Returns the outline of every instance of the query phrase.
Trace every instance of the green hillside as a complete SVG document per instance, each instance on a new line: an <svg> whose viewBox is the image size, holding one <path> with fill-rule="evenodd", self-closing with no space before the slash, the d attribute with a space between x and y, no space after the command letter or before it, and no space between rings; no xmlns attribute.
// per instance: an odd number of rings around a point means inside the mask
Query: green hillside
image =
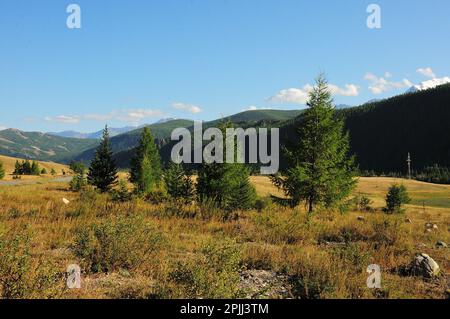
<svg viewBox="0 0 450 319"><path fill-rule="evenodd" d="M286 121L294 118L301 114L303 110L272 110L266 109L268 110L252 110L246 111L230 116L224 118L225 120L229 120L234 123L250 122L269 121ZM221 120L211 121L210 123L216 122Z"/></svg>
<svg viewBox="0 0 450 319"><path fill-rule="evenodd" d="M7 156L34 159L46 161L64 162L86 150L96 146L99 141L88 139L80 139L60 137L37 132L25 132L14 129L9 129L0 131L0 154Z"/></svg>
<svg viewBox="0 0 450 319"><path fill-rule="evenodd" d="M253 126L260 127L258 126L270 127L276 123L279 126L286 121L294 118L303 112L299 110L253 110L239 113L231 116L216 120L203 123L203 128L215 126L221 121L225 120L229 120L235 124L244 127ZM142 128L110 138L113 151L116 155L117 163L122 167L126 167L134 149L137 145ZM192 129L193 123L191 120L174 120L166 122L153 124L149 126L155 139L162 140L167 148L170 144L170 133L176 128L183 127ZM75 158L77 160L87 162L91 159L94 153L95 149L91 149L84 152Z"/></svg>
<svg viewBox="0 0 450 319"><path fill-rule="evenodd" d="M359 107L342 110L340 114L346 119L346 125L350 133L352 151L356 154L360 168L366 170L374 170L380 172L406 172L407 153L411 153L413 170L420 170L429 165L438 164L442 166L450 167L450 85L444 85L433 89L396 96L391 98Z"/></svg>
<svg viewBox="0 0 450 319"><path fill-rule="evenodd" d="M349 131L351 152L356 155L357 162L361 170L372 170L378 173L398 172L406 173L406 162L408 151L411 155L413 171L421 171L424 167L436 164L446 167L450 167L450 85L444 85L433 89L395 96L391 98L347 109L337 110L336 114L345 120L346 127ZM291 123L281 128L282 144L290 143L296 140L296 131ZM300 122L296 124L301 126L301 116L295 120Z"/></svg>

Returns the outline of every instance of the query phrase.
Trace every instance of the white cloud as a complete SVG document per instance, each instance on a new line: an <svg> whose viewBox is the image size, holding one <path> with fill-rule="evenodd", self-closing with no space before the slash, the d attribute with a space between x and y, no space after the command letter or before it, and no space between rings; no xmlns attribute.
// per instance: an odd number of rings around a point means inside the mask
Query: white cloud
<svg viewBox="0 0 450 319"><path fill-rule="evenodd" d="M426 68L420 68L416 70L416 72L426 77L434 79L436 76L432 69L433 68L428 67Z"/></svg>
<svg viewBox="0 0 450 319"><path fill-rule="evenodd" d="M385 75L383 75L387 78L391 78L392 76L393 75L389 72L385 72Z"/></svg>
<svg viewBox="0 0 450 319"><path fill-rule="evenodd" d="M275 103L303 104L305 104L309 97L309 93L312 91L313 87L311 84L307 84L301 88L291 88L279 91L277 94L269 98L268 100ZM333 84L328 84L329 92L334 96L359 96L359 87L354 84L345 84L343 88Z"/></svg>
<svg viewBox="0 0 450 319"><path fill-rule="evenodd" d="M371 73L367 73L364 78L366 80L370 82L369 89L373 94L381 94L383 93L391 90L405 88L410 87L414 84L407 79L406 78L401 81L397 82L388 80L387 79L382 77L378 77L375 75Z"/></svg>
<svg viewBox="0 0 450 319"><path fill-rule="evenodd" d="M50 117L45 117L45 120L51 122L55 122L67 124L76 124L80 122L80 118L79 116L75 116L59 115L60 116Z"/></svg>
<svg viewBox="0 0 450 319"><path fill-rule="evenodd" d="M4 126L2 126L0 125L0 131L5 130L8 128Z"/></svg>
<svg viewBox="0 0 450 319"><path fill-rule="evenodd" d="M247 111L264 110L269 110L274 109L276 108L260 107L253 105L251 105L249 106L248 107L241 110L242 112Z"/></svg>
<svg viewBox="0 0 450 319"><path fill-rule="evenodd" d="M164 115L164 113L159 110L147 109L121 109L119 110L114 110L109 113L99 114L92 113L90 114L72 116L62 115L57 116L53 117L46 117L45 120L48 121L61 123L68 124L76 124L83 120L104 122L114 120L136 125L147 119Z"/></svg>
<svg viewBox="0 0 450 319"><path fill-rule="evenodd" d="M142 121L146 119L155 117L163 115L163 112L159 111L160 110L144 109L131 109L133 110L128 110L118 111L114 112L111 114L113 119L117 119L117 120L129 123L139 123Z"/></svg>
<svg viewBox="0 0 450 319"><path fill-rule="evenodd" d="M202 109L199 107L195 105L178 102L174 102L172 105L172 106L174 109L186 111L194 114L202 112Z"/></svg>

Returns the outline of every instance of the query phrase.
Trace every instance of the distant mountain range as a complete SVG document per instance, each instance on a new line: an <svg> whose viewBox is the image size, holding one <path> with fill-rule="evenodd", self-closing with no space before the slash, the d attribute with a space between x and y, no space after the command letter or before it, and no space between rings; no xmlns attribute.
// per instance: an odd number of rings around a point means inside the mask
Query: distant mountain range
<svg viewBox="0 0 450 319"><path fill-rule="evenodd" d="M420 169L427 165L439 164L450 168L450 85L448 84L380 100L373 100L357 107L350 107L346 105L337 106L336 115L344 118L346 126L350 133L351 151L356 155L360 169L382 171L397 171L404 170L407 152L411 152L414 169ZM76 138L36 132L24 132L14 129L0 130L0 155L68 163L71 159L89 163L99 142L100 131L92 134L88 137ZM301 121L303 110L250 110L219 119L202 123L204 128L214 126L223 120L228 120L240 127L280 127L282 145L296 139L294 125L297 121ZM120 129L125 131L111 137L111 145L117 161L120 167L127 167L137 145L142 128L128 127ZM180 127L192 129L193 121L182 119L165 119L149 125L153 135L161 146L161 154L164 161L169 159L171 146L170 136L173 129ZM65 136L75 136L76 131L70 133Z"/></svg>
<svg viewBox="0 0 450 319"><path fill-rule="evenodd" d="M62 137L38 132L25 132L15 129L8 129L0 131L0 155L24 158L35 159L46 161L64 162L68 161L85 150L94 147L98 144L98 140L88 139L82 139Z"/></svg>
<svg viewBox="0 0 450 319"><path fill-rule="evenodd" d="M253 110L246 111L220 119L204 122L203 127L205 128L214 126L225 119L237 125L244 126L261 126L262 123L273 122L284 122L294 118L303 112L302 110ZM124 160L118 160L118 164L122 167L126 167L134 149L138 144L142 128L140 128L111 138L112 151ZM176 128L191 128L194 123L190 120L179 119L166 121L161 123L159 122L148 126L150 129L155 139L163 140L167 143L170 139L171 132ZM88 162L92 157L96 148L91 148L74 158L78 161Z"/></svg>
<svg viewBox="0 0 450 319"><path fill-rule="evenodd" d="M50 132L46 133L48 134L56 136L72 138L85 139L99 139L102 137L103 131L104 130L100 130L92 133L83 133L75 131ZM108 128L111 137L124 133L134 130L138 127L135 126L125 126L127 127L117 128Z"/></svg>
<svg viewBox="0 0 450 319"><path fill-rule="evenodd" d="M450 83L450 77L445 77L441 78L436 78L426 81L420 83L416 85L414 85L409 89L408 89L406 93L413 93L434 88L438 86Z"/></svg>

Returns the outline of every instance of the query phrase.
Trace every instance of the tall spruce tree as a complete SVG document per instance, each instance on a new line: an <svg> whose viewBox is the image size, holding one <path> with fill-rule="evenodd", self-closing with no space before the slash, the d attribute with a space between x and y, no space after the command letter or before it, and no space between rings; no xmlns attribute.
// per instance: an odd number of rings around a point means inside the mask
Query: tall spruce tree
<svg viewBox="0 0 450 319"><path fill-rule="evenodd" d="M148 127L145 127L142 131L141 138L134 157L131 160L130 180L135 186L137 191L143 193L149 193L160 184L162 176L161 159L153 137Z"/></svg>
<svg viewBox="0 0 450 319"><path fill-rule="evenodd" d="M327 83L322 74L316 79L316 84L309 94L308 108L302 115L297 128L299 139L297 144L285 149L286 157L289 163L288 167L272 178L273 183L278 187L283 190L291 206L295 206L305 201L309 214L319 205L327 208L340 205L355 186L355 180L354 157L349 156L349 138L348 133L344 132L344 124L342 120L336 118L331 96Z"/></svg>
<svg viewBox="0 0 450 319"><path fill-rule="evenodd" d="M87 178L89 184L93 185L98 188L102 192L106 192L110 190L116 184L118 179L117 170L110 144L109 131L106 125L103 133L103 137L101 142L99 146L96 151L94 159L91 161L89 169Z"/></svg>
<svg viewBox="0 0 450 319"><path fill-rule="evenodd" d="M197 189L197 194L200 201L213 201L217 206L226 210L247 209L251 208L254 204L256 197L256 193L255 189L249 180L249 168L241 163L207 163L203 162L198 172ZM225 122L220 125L224 138L223 145L226 145L225 139L226 133L226 128L233 127L231 122ZM234 142L235 152L235 157L237 157L236 144Z"/></svg>
<svg viewBox="0 0 450 319"><path fill-rule="evenodd" d="M3 162L0 161L0 180L4 178L5 176L5 170L3 166Z"/></svg>

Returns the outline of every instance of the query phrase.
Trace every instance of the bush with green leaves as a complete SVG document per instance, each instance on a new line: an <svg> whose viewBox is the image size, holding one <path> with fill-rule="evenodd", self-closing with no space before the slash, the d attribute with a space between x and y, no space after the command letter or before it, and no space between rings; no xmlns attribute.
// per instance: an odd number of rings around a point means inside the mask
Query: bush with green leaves
<svg viewBox="0 0 450 319"><path fill-rule="evenodd" d="M32 237L28 230L23 230L6 232L0 234L0 298L11 299L51 298L57 298L61 296L65 288L63 275L53 263L43 260L38 257L34 257L31 251Z"/></svg>
<svg viewBox="0 0 450 319"><path fill-rule="evenodd" d="M76 192L80 191L85 187L88 185L87 180L84 174L78 174L74 176L69 184L70 190Z"/></svg>
<svg viewBox="0 0 450 319"><path fill-rule="evenodd" d="M74 254L81 259L82 263L89 271L94 273L103 272L109 272L121 269L128 270L132 270L147 262L152 255L159 250L163 242L163 237L159 231L151 225L145 222L141 216L136 216L122 217L110 217L104 220L77 229L73 246Z"/></svg>
<svg viewBox="0 0 450 319"><path fill-rule="evenodd" d="M385 211L388 213L400 213L403 211L402 207L404 204L408 204L411 200L409 196L406 187L403 185L399 185L395 184L390 187L386 196L386 204Z"/></svg>
<svg viewBox="0 0 450 319"><path fill-rule="evenodd" d="M171 297L178 298L211 298L215 299L232 298L238 298L242 297L242 291L239 286L241 266L241 256L239 246L233 240L225 240L217 242L211 240L210 242L203 246L197 258L186 262L179 262L175 270L170 273L169 278L169 284L171 287Z"/></svg>
<svg viewBox="0 0 450 319"><path fill-rule="evenodd" d="M77 174L85 174L87 167L81 162L77 162L73 161L71 162L70 162L69 166L72 171Z"/></svg>

